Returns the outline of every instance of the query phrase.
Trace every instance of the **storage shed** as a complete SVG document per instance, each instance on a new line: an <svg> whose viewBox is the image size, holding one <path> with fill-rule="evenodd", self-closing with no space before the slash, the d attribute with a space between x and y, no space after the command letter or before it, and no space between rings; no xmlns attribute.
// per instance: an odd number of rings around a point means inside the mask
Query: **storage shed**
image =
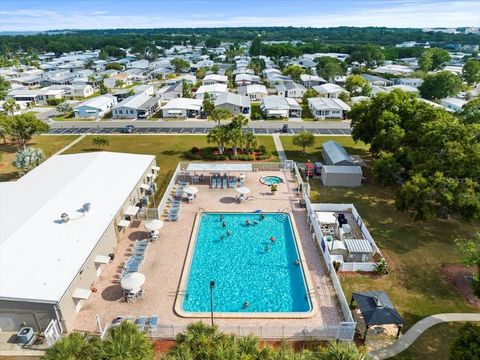
<svg viewBox="0 0 480 360"><path fill-rule="evenodd" d="M362 178L363 174L362 170L360 166L342 166L326 165L322 167L321 179L324 186L337 187L357 187L361 185Z"/></svg>
<svg viewBox="0 0 480 360"><path fill-rule="evenodd" d="M331 140L323 143L322 148L322 155L325 162L328 165L351 166L355 165L354 159L348 154L344 147L339 144L335 141Z"/></svg>
<svg viewBox="0 0 480 360"><path fill-rule="evenodd" d="M347 239L344 241L348 253L346 261L349 262L369 262L373 254L373 249L371 245L368 240L364 239Z"/></svg>

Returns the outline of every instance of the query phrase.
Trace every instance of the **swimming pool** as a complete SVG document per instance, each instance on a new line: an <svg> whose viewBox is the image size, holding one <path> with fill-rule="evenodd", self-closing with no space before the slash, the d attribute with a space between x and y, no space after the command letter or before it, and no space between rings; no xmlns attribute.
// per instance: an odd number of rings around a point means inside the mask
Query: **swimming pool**
<svg viewBox="0 0 480 360"><path fill-rule="evenodd" d="M283 181L280 177L276 176L265 176L260 178L260 182L265 185L272 185L282 183Z"/></svg>
<svg viewBox="0 0 480 360"><path fill-rule="evenodd" d="M199 221L198 229L186 283L186 290L181 307L182 311L188 313L210 313L210 281L215 281L213 292L214 313L309 313L312 309L302 266L296 265L296 260L300 258L290 217L287 213L263 213L264 218L258 213L225 213L222 220L220 213L203 213ZM248 219L252 225L245 224ZM272 235L276 241L271 240Z"/></svg>

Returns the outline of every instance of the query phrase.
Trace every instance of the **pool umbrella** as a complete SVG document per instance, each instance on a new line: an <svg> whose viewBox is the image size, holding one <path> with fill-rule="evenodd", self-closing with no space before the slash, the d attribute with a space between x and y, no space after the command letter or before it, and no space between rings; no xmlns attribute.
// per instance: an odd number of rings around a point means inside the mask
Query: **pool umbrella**
<svg viewBox="0 0 480 360"><path fill-rule="evenodd" d="M126 290L140 289L140 287L144 284L145 280L145 275L139 272L133 272L125 275L121 280L121 287Z"/></svg>
<svg viewBox="0 0 480 360"><path fill-rule="evenodd" d="M250 189L247 187L239 187L234 190L239 193L245 195L243 194L247 194L250 193Z"/></svg>
<svg viewBox="0 0 480 360"><path fill-rule="evenodd" d="M184 193L185 193L189 195L194 195L198 193L199 191L199 189L198 188L193 186L188 186L190 187L186 187L183 189Z"/></svg>
<svg viewBox="0 0 480 360"><path fill-rule="evenodd" d="M157 220L152 220L145 223L144 225L147 230L154 231L158 230L162 228L164 224L163 221L156 219Z"/></svg>

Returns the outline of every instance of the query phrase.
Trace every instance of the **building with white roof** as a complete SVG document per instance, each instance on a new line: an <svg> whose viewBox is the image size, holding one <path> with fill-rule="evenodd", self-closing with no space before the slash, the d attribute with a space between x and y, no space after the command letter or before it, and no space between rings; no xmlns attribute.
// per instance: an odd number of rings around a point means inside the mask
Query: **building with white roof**
<svg viewBox="0 0 480 360"><path fill-rule="evenodd" d="M327 82L326 80L318 76L314 75L305 74L301 74L300 77L301 83L307 88L312 88L313 86L317 86Z"/></svg>
<svg viewBox="0 0 480 360"><path fill-rule="evenodd" d="M85 102L78 105L74 107L74 114L76 118L98 118L102 117L111 110L111 108L117 104L117 98L109 94L105 94L94 98L90 99Z"/></svg>
<svg viewBox="0 0 480 360"><path fill-rule="evenodd" d="M340 86L335 84L329 83L328 83L312 87L319 95L320 96L328 98L337 98L339 97L341 93L346 92L346 90Z"/></svg>
<svg viewBox="0 0 480 360"><path fill-rule="evenodd" d="M242 95L247 96L253 101L259 101L264 97L268 95L268 91L264 85L252 84L253 85L242 86L238 88L238 94Z"/></svg>
<svg viewBox="0 0 480 360"><path fill-rule="evenodd" d="M156 112L159 108L160 98L156 97L152 97L143 93L138 94L134 95L127 98L113 107L112 110L112 117L115 118L143 119L147 118Z"/></svg>
<svg viewBox="0 0 480 360"><path fill-rule="evenodd" d="M301 84L298 84L294 82L286 82L279 84L275 85L276 91L277 91L277 95L286 97L290 98L301 99L305 93L307 89Z"/></svg>
<svg viewBox="0 0 480 360"><path fill-rule="evenodd" d="M214 99L220 95L225 93L228 91L227 86L226 84L212 84L210 85L203 85L199 87L195 94L195 98L198 99L203 99L205 93L209 93Z"/></svg>
<svg viewBox="0 0 480 360"><path fill-rule="evenodd" d="M217 97L214 103L216 108L223 108L229 111L233 116L239 115L243 115L249 117L250 115L250 98L242 95L236 94L229 92L222 94Z"/></svg>
<svg viewBox="0 0 480 360"><path fill-rule="evenodd" d="M248 73L240 73L235 76L235 85L238 86L244 86L254 84L259 84L260 82L260 77L257 75L252 74Z"/></svg>
<svg viewBox="0 0 480 360"><path fill-rule="evenodd" d="M209 74L205 76L202 82L203 85L222 84L227 84L228 80L228 76L221 75L215 74Z"/></svg>
<svg viewBox="0 0 480 360"><path fill-rule="evenodd" d="M463 110L463 106L468 102L466 100L452 97L448 97L440 100L441 105L448 111L451 112L460 112Z"/></svg>
<svg viewBox="0 0 480 360"><path fill-rule="evenodd" d="M0 183L0 263L0 327L2 331L17 331L24 326L31 326L36 331L44 331L53 324L59 331L72 331L75 317L89 297L96 280L116 247L118 231L123 227L129 227L129 214L136 213L139 208L134 206L146 196L144 186L152 184L158 170L154 156L120 153L95 152L80 154L54 156L16 181Z"/></svg>
<svg viewBox="0 0 480 360"><path fill-rule="evenodd" d="M203 100L199 99L183 98L175 98L170 100L167 104L161 107L162 115L163 118L196 118L201 114L202 110L202 106Z"/></svg>
<svg viewBox="0 0 480 360"><path fill-rule="evenodd" d="M351 110L350 106L348 105L340 99L334 98L326 98L316 97L314 98L308 98L308 104L309 108L314 118L318 119L335 118L343 118L346 112Z"/></svg>
<svg viewBox="0 0 480 360"><path fill-rule="evenodd" d="M301 117L301 107L295 99L291 98L287 98L280 96L275 95L271 96L267 96L262 98L261 109L267 118L273 117L274 118L280 118Z"/></svg>

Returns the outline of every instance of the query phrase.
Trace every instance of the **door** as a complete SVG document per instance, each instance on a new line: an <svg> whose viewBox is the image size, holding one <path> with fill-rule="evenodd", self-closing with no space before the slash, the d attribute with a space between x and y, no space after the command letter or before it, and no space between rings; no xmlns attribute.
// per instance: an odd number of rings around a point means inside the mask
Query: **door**
<svg viewBox="0 0 480 360"><path fill-rule="evenodd" d="M48 326L47 327L44 333L45 334L45 338L49 347L51 347L60 337L61 332L56 319L52 319Z"/></svg>

